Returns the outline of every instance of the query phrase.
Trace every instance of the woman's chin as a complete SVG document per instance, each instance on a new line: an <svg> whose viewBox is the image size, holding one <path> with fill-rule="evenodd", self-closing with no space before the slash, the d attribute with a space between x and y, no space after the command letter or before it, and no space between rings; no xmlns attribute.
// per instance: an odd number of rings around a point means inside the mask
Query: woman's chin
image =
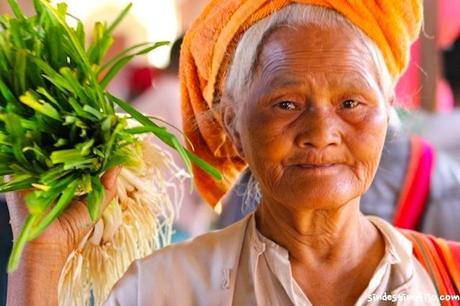
<svg viewBox="0 0 460 306"><path fill-rule="evenodd" d="M346 197L340 198L342 197L330 198L326 197L320 198L315 198L311 197L311 198L304 199L295 203L295 210L310 210L308 209L316 210L332 210L340 208L349 203L355 198L351 197Z"/></svg>
<svg viewBox="0 0 460 306"><path fill-rule="evenodd" d="M321 185L305 186L297 188L290 188L288 192L283 192L278 194L279 199L278 200L285 205L297 210L300 209L336 209L351 202L360 196L362 193L353 186L342 184L339 185L335 184L327 184L330 182L324 181Z"/></svg>

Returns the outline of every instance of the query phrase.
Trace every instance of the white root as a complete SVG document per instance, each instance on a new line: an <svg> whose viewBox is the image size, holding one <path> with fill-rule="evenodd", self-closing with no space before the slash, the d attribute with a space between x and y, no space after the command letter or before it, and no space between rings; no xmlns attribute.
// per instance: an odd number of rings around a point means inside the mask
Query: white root
<svg viewBox="0 0 460 306"><path fill-rule="evenodd" d="M59 287L59 304L67 306L81 306L90 305L90 300L94 299L92 305L102 305L109 293L112 287L128 268L132 261L147 255L171 242L172 226L176 213L181 204L176 202L183 197L182 185L189 177L186 173L175 165L172 158L169 154L152 143L146 138L141 143L140 166L133 168L122 168L117 183L117 196L103 213L101 218L75 251L70 255L62 272Z"/></svg>
<svg viewBox="0 0 460 306"><path fill-rule="evenodd" d="M121 207L114 202L112 202L107 208L103 214L104 225L104 229L102 238L106 243L109 242L119 228L123 223L123 219Z"/></svg>
<svg viewBox="0 0 460 306"><path fill-rule="evenodd" d="M102 219L100 219L95 225L93 231L93 232L89 240L89 242L93 244L94 245L99 245L102 239L104 228L104 224Z"/></svg>

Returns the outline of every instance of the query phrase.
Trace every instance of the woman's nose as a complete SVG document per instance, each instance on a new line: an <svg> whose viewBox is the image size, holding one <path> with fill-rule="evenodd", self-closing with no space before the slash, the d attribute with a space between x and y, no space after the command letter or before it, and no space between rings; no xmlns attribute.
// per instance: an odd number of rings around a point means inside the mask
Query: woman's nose
<svg viewBox="0 0 460 306"><path fill-rule="evenodd" d="M297 135L296 142L299 147L308 147L318 149L322 149L331 146L339 145L341 139L340 126L340 120L333 111L326 108L309 108L302 116L298 125L299 130Z"/></svg>

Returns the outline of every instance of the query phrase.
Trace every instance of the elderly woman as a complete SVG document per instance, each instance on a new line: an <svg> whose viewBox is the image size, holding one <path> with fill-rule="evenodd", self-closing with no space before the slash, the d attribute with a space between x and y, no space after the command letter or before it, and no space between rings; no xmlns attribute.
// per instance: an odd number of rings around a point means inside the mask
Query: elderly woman
<svg viewBox="0 0 460 306"><path fill-rule="evenodd" d="M215 205L247 163L260 186L261 202L254 214L223 230L207 234L185 243L167 247L133 264L111 293L106 305L345 305L394 302L399 299L403 305L438 305L437 294L458 294L460 287L459 246L412 232L401 232L379 218L363 216L359 207L360 198L370 185L376 171L385 137L395 84L407 63L410 43L417 37L421 22L421 5L419 0L395 1L365 0L359 1L333 0L215 0L210 3L188 33L183 44L181 69L185 131L197 153L220 169L227 179L218 183L196 169L195 178L199 189L208 202ZM10 303L50 304L56 301L56 284L63 259L86 224L85 209L73 209L39 240L28 245L19 273L13 275ZM105 179L109 199L116 174L112 171ZM436 297L427 302L423 297Z"/></svg>

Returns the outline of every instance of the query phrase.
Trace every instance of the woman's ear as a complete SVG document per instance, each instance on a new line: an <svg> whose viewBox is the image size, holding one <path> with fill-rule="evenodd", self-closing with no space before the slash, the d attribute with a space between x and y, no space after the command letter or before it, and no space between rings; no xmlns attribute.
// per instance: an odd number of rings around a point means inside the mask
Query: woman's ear
<svg viewBox="0 0 460 306"><path fill-rule="evenodd" d="M227 135L230 139L237 151L240 157L244 158L241 142L240 134L237 128L236 119L237 121L237 111L233 99L228 97L224 97L221 101L222 105L222 117L223 125Z"/></svg>

